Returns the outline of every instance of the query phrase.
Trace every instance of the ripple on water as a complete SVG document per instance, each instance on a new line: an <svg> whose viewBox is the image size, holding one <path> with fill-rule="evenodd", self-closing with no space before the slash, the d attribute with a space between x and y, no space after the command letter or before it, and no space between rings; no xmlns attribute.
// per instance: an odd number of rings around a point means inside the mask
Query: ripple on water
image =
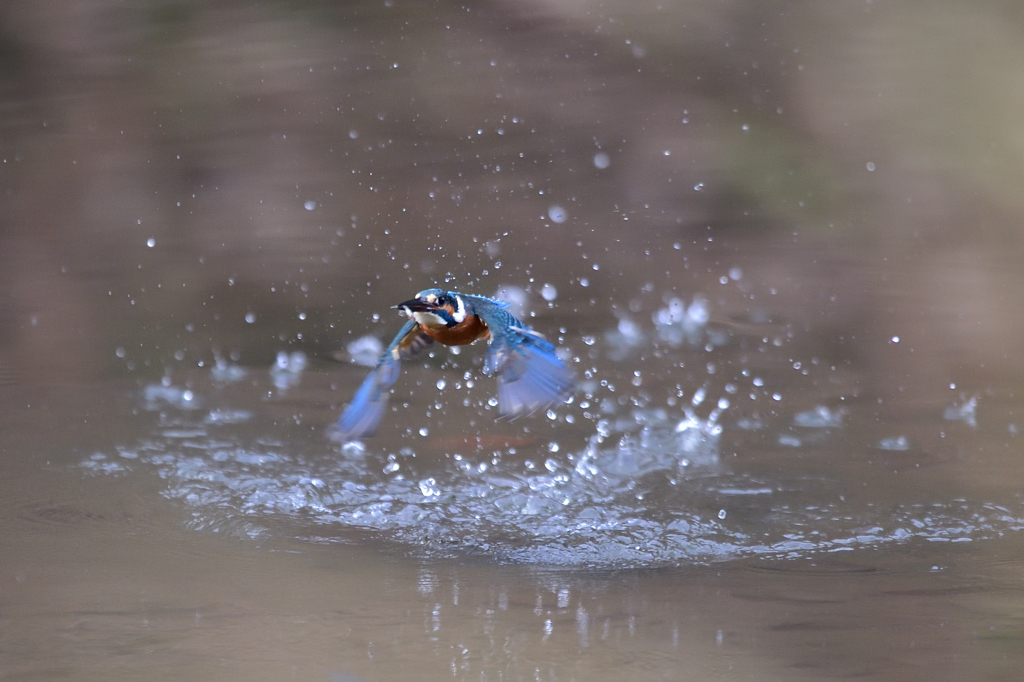
<svg viewBox="0 0 1024 682"><path fill-rule="evenodd" d="M730 471L719 462L720 427L716 414L704 420L691 413L677 425L662 417L649 416L639 430L602 423L581 452L546 453L543 466L510 457L479 466L475 462L446 460L428 471L409 449L390 456L365 450L351 456L323 452L304 456L274 442L234 442L221 436L217 441L160 437L110 454L96 453L82 461L81 468L98 475L157 475L167 483L162 495L188 507L191 527L250 539L284 534L314 542L347 542L345 532L371 533L431 557L479 553L501 561L551 565L640 566L712 562L747 556L803 557L920 540L932 542L970 542L1024 529L1024 508L980 502L955 501L888 505L833 500L829 483L759 478Z"/></svg>

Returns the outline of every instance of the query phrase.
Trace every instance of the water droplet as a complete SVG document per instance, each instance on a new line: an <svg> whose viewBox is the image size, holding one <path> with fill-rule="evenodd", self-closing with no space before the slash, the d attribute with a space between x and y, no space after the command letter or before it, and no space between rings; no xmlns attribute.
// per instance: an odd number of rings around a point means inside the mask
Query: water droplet
<svg viewBox="0 0 1024 682"><path fill-rule="evenodd" d="M594 155L593 160L594 166L599 169L607 169L610 165L610 157L607 153L603 152L599 152Z"/></svg>
<svg viewBox="0 0 1024 682"><path fill-rule="evenodd" d="M552 222L561 224L567 220L567 211L561 206L556 204L549 207L548 211L548 215Z"/></svg>
<svg viewBox="0 0 1024 682"><path fill-rule="evenodd" d="M255 314L250 312L251 313L246 313L245 317L245 321L250 324L254 323L256 320L256 316Z"/></svg>
<svg viewBox="0 0 1024 682"><path fill-rule="evenodd" d="M704 190L705 186L705 184L701 182L700 182L693 186L694 191L698 191L699 192Z"/></svg>
<svg viewBox="0 0 1024 682"><path fill-rule="evenodd" d="M550 302L556 299L558 294L557 289L554 285L548 284L544 284L541 290L541 295L543 299Z"/></svg>
<svg viewBox="0 0 1024 682"><path fill-rule="evenodd" d="M436 386L438 390L443 390L446 386L446 382L444 379L440 379L436 382Z"/></svg>
<svg viewBox="0 0 1024 682"><path fill-rule="evenodd" d="M304 202L304 208L308 211L313 211L316 207L316 202L311 200L308 200Z"/></svg>
<svg viewBox="0 0 1024 682"><path fill-rule="evenodd" d="M868 162L866 163L866 167L867 171L872 172L876 170L876 166L874 162Z"/></svg>
<svg viewBox="0 0 1024 682"><path fill-rule="evenodd" d="M149 238L146 243L147 247L152 248L155 246L155 239L153 238Z"/></svg>
<svg viewBox="0 0 1024 682"><path fill-rule="evenodd" d="M837 428L842 426L843 422L843 409L841 408L834 410L824 405L819 405L813 409L796 414L793 419L794 426L809 428Z"/></svg>
<svg viewBox="0 0 1024 682"><path fill-rule="evenodd" d="M905 436L901 435L901 436L886 438L881 440L878 445L879 449L890 451L906 451L910 449L910 444L909 439Z"/></svg>
<svg viewBox="0 0 1024 682"><path fill-rule="evenodd" d="M420 428L418 432L420 436L426 437L430 431L425 427L421 428Z"/></svg>
<svg viewBox="0 0 1024 682"><path fill-rule="evenodd" d="M718 515L717 515L720 520L724 520L726 518L727 514L726 510L722 509L718 512Z"/></svg>

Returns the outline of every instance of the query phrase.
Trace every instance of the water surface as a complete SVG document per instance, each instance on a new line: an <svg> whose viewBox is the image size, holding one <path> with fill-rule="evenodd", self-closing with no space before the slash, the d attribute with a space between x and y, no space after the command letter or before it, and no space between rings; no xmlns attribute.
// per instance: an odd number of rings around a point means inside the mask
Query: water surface
<svg viewBox="0 0 1024 682"><path fill-rule="evenodd" d="M27 4L2 8L0 214L0 676L11 679L625 680L1016 679L1024 662L1021 416L1021 267L1017 79L1019 28L1011 9L891 8L863 2L816 6L749 3L732 8L547 2L528 6L390 2L169 5L136 11L92 1L70 15ZM360 443L334 444L324 434L366 374L356 342L388 341L402 323L390 306L433 284L512 300L524 320L556 343L581 381L570 402L512 422L497 420L493 380L481 375L482 348L441 349L404 367L377 435Z"/></svg>

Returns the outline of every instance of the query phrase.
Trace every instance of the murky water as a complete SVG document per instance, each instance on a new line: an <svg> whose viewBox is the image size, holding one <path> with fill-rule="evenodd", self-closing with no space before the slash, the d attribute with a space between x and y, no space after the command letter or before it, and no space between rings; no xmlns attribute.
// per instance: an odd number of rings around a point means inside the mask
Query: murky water
<svg viewBox="0 0 1024 682"><path fill-rule="evenodd" d="M1019 104L1008 85L1018 74L1019 27L999 14L844 3L816 6L669 7L587 3L470 6L359 2L340 6L171 3L144 13L97 1L56 17L41 2L2 8L2 87L0 286L0 676L6 679L623 680L1019 679L1024 660L1024 460L1020 443L1024 338L1021 291ZM369 369L360 364L402 324L392 305L433 284L510 299L523 319L556 343L580 381L569 403L513 422L498 420L493 379L482 375L482 348L440 349L405 366L377 435L361 443L335 444L324 435Z"/></svg>

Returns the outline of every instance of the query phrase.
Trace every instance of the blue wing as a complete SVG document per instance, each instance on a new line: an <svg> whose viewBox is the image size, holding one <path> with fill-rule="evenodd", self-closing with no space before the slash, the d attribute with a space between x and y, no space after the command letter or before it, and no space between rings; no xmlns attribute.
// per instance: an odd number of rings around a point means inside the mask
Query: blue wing
<svg viewBox="0 0 1024 682"><path fill-rule="evenodd" d="M529 414L555 403L565 401L575 389L575 376L565 363L557 357L554 346L509 313L502 304L483 297L462 295L471 304L473 313L481 317L490 329L491 339L484 367L485 374L497 374L499 409L502 416L512 418Z"/></svg>
<svg viewBox="0 0 1024 682"><path fill-rule="evenodd" d="M411 357L430 345L433 340L423 332L415 321L409 319L380 357L376 366L366 378L335 424L330 429L328 435L331 440L346 442L369 436L374 433L386 406L390 388L398 378L401 360Z"/></svg>

